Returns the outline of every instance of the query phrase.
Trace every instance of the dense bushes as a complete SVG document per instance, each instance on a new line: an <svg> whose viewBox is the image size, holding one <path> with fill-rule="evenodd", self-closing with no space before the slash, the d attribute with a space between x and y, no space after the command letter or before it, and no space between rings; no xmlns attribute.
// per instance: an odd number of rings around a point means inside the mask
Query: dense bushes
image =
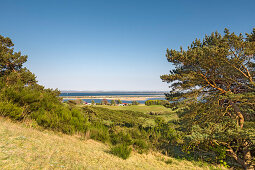
<svg viewBox="0 0 255 170"><path fill-rule="evenodd" d="M60 105L55 105L55 106L52 110L48 111L43 109L39 109L38 111L32 113L31 116L32 119L35 119L38 124L46 128L49 128L64 132L65 133L71 134L75 132L86 132L86 129L87 131L89 125L87 120L82 113L80 109L76 108L69 108L68 106Z"/></svg>
<svg viewBox="0 0 255 170"><path fill-rule="evenodd" d="M145 103L145 105L149 106L152 105L164 105L169 104L169 101L165 100L147 100Z"/></svg>
<svg viewBox="0 0 255 170"><path fill-rule="evenodd" d="M111 150L112 154L113 154L123 159L127 159L129 157L131 153L131 149L128 145L124 144L118 144L120 145L113 146Z"/></svg>
<svg viewBox="0 0 255 170"><path fill-rule="evenodd" d="M88 127L88 122L86 118L80 109L72 107L62 104L60 100L57 96L58 92L46 89L44 89L37 85L33 86L26 86L24 87L20 84L15 84L17 85L6 87L0 89L1 94L0 97L0 114L3 116L9 117L16 120L21 120L25 118L30 118L35 120L40 126L51 129L61 131L65 133L71 134L77 131L85 132Z"/></svg>
<svg viewBox="0 0 255 170"><path fill-rule="evenodd" d="M90 129L90 137L93 139L98 140L104 142L105 142L105 143L110 141L109 128L105 126L105 125L100 122L93 122L92 125L91 124L89 131Z"/></svg>
<svg viewBox="0 0 255 170"><path fill-rule="evenodd" d="M87 115L92 122L99 121L106 121L111 124L122 126L131 127L139 125L143 125L146 119L150 119L154 117L140 112L138 112L126 110L111 110L106 108L96 107L83 107L84 114Z"/></svg>
<svg viewBox="0 0 255 170"><path fill-rule="evenodd" d="M15 120L18 120L23 118L23 109L17 106L17 105L10 102L2 101L0 101L0 115L4 116L9 117Z"/></svg>
<svg viewBox="0 0 255 170"><path fill-rule="evenodd" d="M133 144L132 137L131 138L130 134L126 134L122 132L118 133L113 133L111 136L111 142L114 146L115 145L119 144L124 143L128 145L129 145Z"/></svg>
<svg viewBox="0 0 255 170"><path fill-rule="evenodd" d="M105 108L97 107L92 107L84 106L83 111L86 116L89 120L92 126L99 125L105 129L98 132L98 128L91 131L91 135L93 139L95 139L112 144L113 145L123 146L123 145L131 147L139 153L143 153L151 149L159 149L164 151L169 151L172 145L179 145L182 141L182 137L177 130L174 129L175 125L164 122L163 119L153 115L144 114L144 113L125 110L110 110ZM145 121L149 121L154 121L154 125L146 125Z"/></svg>
<svg viewBox="0 0 255 170"><path fill-rule="evenodd" d="M134 145L134 147L138 152L139 153L141 154L147 151L149 148L148 144L142 139L136 139L134 142L133 147Z"/></svg>

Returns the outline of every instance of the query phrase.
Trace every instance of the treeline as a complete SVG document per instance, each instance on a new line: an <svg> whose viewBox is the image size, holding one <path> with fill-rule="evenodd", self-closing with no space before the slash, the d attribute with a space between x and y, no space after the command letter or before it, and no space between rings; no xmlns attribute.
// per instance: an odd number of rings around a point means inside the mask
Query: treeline
<svg viewBox="0 0 255 170"><path fill-rule="evenodd" d="M169 104L169 101L165 100L147 100L145 103L145 105L149 106L152 105L164 105Z"/></svg>

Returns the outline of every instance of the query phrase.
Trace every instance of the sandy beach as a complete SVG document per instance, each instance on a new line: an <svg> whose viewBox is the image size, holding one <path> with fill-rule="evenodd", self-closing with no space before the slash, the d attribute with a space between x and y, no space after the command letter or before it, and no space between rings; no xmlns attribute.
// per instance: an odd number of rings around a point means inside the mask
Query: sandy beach
<svg viewBox="0 0 255 170"><path fill-rule="evenodd" d="M163 98L166 96L162 95L158 95L156 96L62 96L63 99L99 99L116 100L123 100L134 101L138 101L147 100L153 98Z"/></svg>

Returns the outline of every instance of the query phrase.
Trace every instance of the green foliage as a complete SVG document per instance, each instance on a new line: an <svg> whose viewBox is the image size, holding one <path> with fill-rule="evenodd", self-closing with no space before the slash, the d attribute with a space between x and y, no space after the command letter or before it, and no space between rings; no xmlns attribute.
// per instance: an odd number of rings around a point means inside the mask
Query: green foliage
<svg viewBox="0 0 255 170"><path fill-rule="evenodd" d="M174 160L169 159L165 160L165 163L168 164L172 164L174 162L172 161Z"/></svg>
<svg viewBox="0 0 255 170"><path fill-rule="evenodd" d="M149 106L152 105L164 105L169 104L169 101L165 100L147 100L145 103L145 105Z"/></svg>
<svg viewBox="0 0 255 170"><path fill-rule="evenodd" d="M115 125L123 126L128 127L133 127L139 125L143 125L147 118L151 118L152 117L148 115L140 112L136 112L127 110L112 110L104 108L98 107L83 107L84 114L88 116L90 119L90 121L95 122L102 121L102 120L114 122Z"/></svg>
<svg viewBox="0 0 255 170"><path fill-rule="evenodd" d="M254 153L255 144L253 140L255 129L247 126L255 121L255 107L254 103L255 99L255 85L254 81L255 77L255 30L250 34L246 34L246 38L241 34L230 33L226 28L223 36L217 32L213 33L209 36L206 35L203 41L196 39L185 51L181 46L180 51L167 49L166 59L176 67L167 75L162 75L161 79L170 84L171 91L165 97L173 102L167 106L174 108L184 108L180 115L180 129L186 136L184 142L189 151L198 152L204 151L204 160L209 154L211 159L216 156L216 161L224 162L231 158L244 168L250 168L254 159Z"/></svg>
<svg viewBox="0 0 255 170"><path fill-rule="evenodd" d="M91 100L91 104L94 105L95 105L95 101L93 100Z"/></svg>
<svg viewBox="0 0 255 170"><path fill-rule="evenodd" d="M110 103L106 100L108 99L103 99L101 102L102 105L108 105Z"/></svg>
<svg viewBox="0 0 255 170"><path fill-rule="evenodd" d="M116 99L116 104L122 104L122 102L119 98L117 101Z"/></svg>
<svg viewBox="0 0 255 170"><path fill-rule="evenodd" d="M116 104L115 100L111 100L111 105L116 105Z"/></svg>
<svg viewBox="0 0 255 170"><path fill-rule="evenodd" d="M111 136L111 143L114 145L120 144L123 143L121 144L131 145L133 144L132 137L128 133L126 134L122 132L118 133L113 133Z"/></svg>
<svg viewBox="0 0 255 170"><path fill-rule="evenodd" d="M134 145L134 147L138 152L139 153L141 154L147 151L148 151L149 147L145 140L141 139L136 139L134 142L133 147Z"/></svg>
<svg viewBox="0 0 255 170"><path fill-rule="evenodd" d="M98 140L104 142L109 142L110 140L110 138L108 128L107 128L102 125L98 124L96 125L91 127L90 129L91 135L89 136L93 139Z"/></svg>
<svg viewBox="0 0 255 170"><path fill-rule="evenodd" d="M47 128L53 129L64 132L65 133L71 134L77 131L82 132L86 132L89 126L87 120L84 116L81 111L76 108L71 108L73 109L68 108L67 106L65 107L61 105L55 105L53 110L46 110L40 109L36 112L31 113L31 118L36 120L39 125L44 127Z"/></svg>
<svg viewBox="0 0 255 170"><path fill-rule="evenodd" d="M27 61L27 56L22 56L20 52L14 52L13 48L13 44L9 38L5 38L0 35L0 114L3 116L9 117L16 120L21 120L25 118L33 119L41 126L47 128L64 132L69 134L73 133L77 131L81 132L85 132L88 128L88 122L86 117L85 117L80 109L69 107L61 103L61 98L58 97L60 93L58 90L46 89L42 86L36 84L35 75L25 68L23 68L23 64ZM81 101L75 101L76 103Z"/></svg>
<svg viewBox="0 0 255 170"><path fill-rule="evenodd" d="M0 115L3 116L9 117L15 120L20 120L24 117L23 113L23 109L17 106L17 105L10 102L3 102L5 101L1 102L0 100Z"/></svg>
<svg viewBox="0 0 255 170"><path fill-rule="evenodd" d="M123 159L126 159L130 156L131 152L131 148L129 147L125 144L118 144L120 145L113 146L111 149L111 153Z"/></svg>
<svg viewBox="0 0 255 170"><path fill-rule="evenodd" d="M132 105L139 105L139 102L135 101L132 101Z"/></svg>

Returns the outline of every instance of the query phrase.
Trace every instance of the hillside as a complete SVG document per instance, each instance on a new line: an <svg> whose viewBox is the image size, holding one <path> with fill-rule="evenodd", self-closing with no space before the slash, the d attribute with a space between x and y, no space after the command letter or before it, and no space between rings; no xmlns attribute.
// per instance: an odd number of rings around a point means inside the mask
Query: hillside
<svg viewBox="0 0 255 170"><path fill-rule="evenodd" d="M106 169L171 169L211 169L213 168L201 163L194 163L183 160L179 160L161 155L161 154L152 152L147 154L139 154L135 152L132 152L131 157L126 160L124 160L115 156L110 153L110 147L102 143L92 140L82 140L77 136L71 136L57 133L50 131L40 131L34 128L29 127L24 123L15 123L0 117L0 169L37 169L41 168L50 169Z"/></svg>

